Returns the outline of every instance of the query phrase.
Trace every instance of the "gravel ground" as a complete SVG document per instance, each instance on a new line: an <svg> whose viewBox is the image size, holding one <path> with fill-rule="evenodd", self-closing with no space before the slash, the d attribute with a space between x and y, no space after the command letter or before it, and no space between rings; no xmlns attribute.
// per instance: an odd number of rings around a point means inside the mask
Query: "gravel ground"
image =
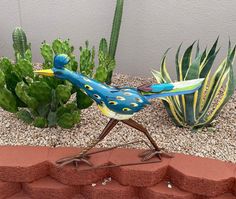
<svg viewBox="0 0 236 199"><path fill-rule="evenodd" d="M208 128L204 128L195 133L188 129L176 127L170 120L162 104L159 100L155 100L153 105L136 114L133 119L134 119L144 125L149 131L160 147L164 147L167 151L178 152L199 156L215 158L236 163L236 94L224 108L212 127ZM27 125L17 118L12 114L0 109L0 145L29 145L52 146L85 146L93 138L97 137L107 123L109 119L105 117L100 113L95 105L82 111L81 119L81 123L72 129L66 130L59 127L42 129ZM120 123L119 123L105 139L97 146L104 147L110 147L118 144L136 140L144 137L141 132L135 130ZM113 81L115 85L124 85L137 86L147 82L153 81L153 79L146 79L118 74L116 74ZM136 144L129 147L140 148L144 148L144 144Z"/></svg>

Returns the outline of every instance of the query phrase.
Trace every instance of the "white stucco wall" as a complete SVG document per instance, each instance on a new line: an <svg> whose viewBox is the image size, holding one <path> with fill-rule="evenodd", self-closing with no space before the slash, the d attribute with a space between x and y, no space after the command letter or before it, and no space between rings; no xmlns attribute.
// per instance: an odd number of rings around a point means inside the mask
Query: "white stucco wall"
<svg viewBox="0 0 236 199"><path fill-rule="evenodd" d="M199 39L203 47L208 46L220 35L221 52L219 55L218 62L226 53L227 43L230 35L232 41L236 42L236 0L129 0L125 0L123 19L117 53L117 71L130 74L145 76L149 76L151 68L158 69L163 52L169 47L173 48L168 59L168 66L174 74L174 53L181 42L184 42L184 47L190 45L192 41ZM0 25L1 29L0 34L0 56L9 56L13 57L11 34L15 26L22 26L28 35L28 40L32 43L33 57L35 62L41 61L39 47L43 40L50 42L55 38L60 37L65 39L70 38L76 49L77 56L78 58L78 48L87 39L98 48L98 43L101 37L105 37L109 39L113 15L116 0L16 0L0 0Z"/></svg>

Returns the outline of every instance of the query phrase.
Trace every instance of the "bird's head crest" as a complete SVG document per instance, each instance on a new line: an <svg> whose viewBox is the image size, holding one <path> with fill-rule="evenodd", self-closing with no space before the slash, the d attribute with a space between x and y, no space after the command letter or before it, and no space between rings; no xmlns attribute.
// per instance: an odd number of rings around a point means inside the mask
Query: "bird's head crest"
<svg viewBox="0 0 236 199"><path fill-rule="evenodd" d="M64 68L65 65L69 63L70 59L68 55L64 54L59 54L55 56L54 59L54 67L60 69L60 68Z"/></svg>

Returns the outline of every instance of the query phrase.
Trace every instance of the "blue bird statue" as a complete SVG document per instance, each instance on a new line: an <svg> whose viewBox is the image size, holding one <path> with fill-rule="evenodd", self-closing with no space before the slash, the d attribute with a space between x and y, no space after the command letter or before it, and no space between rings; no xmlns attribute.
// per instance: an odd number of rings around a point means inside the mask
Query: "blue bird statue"
<svg viewBox="0 0 236 199"><path fill-rule="evenodd" d="M68 56L64 54L60 54L54 57L54 65L52 69L40 70L35 71L35 73L45 76L54 76L60 79L69 81L77 87L94 101L95 101L99 110L110 119L108 123L103 130L102 133L77 155L58 160L57 163L64 166L64 165L72 163L78 164L80 162L84 162L92 166L92 163L88 161L89 156L87 155L88 151L104 138L114 127L119 121L144 133L152 145L153 149L148 150L141 154L142 160L148 160L156 156L161 160L161 156L169 157L173 157L169 154L164 152L157 145L155 141L144 127L140 124L131 119L134 115L145 107L151 104L149 100L156 98L194 93L196 91L200 88L204 79L198 79L172 83L144 85L137 88L127 87L115 87L104 84L77 72L69 71L65 66L70 60Z"/></svg>

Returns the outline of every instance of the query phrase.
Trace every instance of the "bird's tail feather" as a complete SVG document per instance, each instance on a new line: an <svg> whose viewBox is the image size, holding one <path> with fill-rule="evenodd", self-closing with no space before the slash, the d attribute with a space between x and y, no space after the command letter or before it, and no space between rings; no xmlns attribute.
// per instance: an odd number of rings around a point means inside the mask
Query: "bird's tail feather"
<svg viewBox="0 0 236 199"><path fill-rule="evenodd" d="M165 97L173 96L178 95L190 94L195 92L196 91L201 87L204 80L205 79L201 78L199 79L189 80L172 83L164 84L154 84L150 85L150 88L148 92L142 92L143 95L148 99L158 98ZM158 85L162 88L163 89L158 89ZM163 88L164 86L164 90Z"/></svg>

